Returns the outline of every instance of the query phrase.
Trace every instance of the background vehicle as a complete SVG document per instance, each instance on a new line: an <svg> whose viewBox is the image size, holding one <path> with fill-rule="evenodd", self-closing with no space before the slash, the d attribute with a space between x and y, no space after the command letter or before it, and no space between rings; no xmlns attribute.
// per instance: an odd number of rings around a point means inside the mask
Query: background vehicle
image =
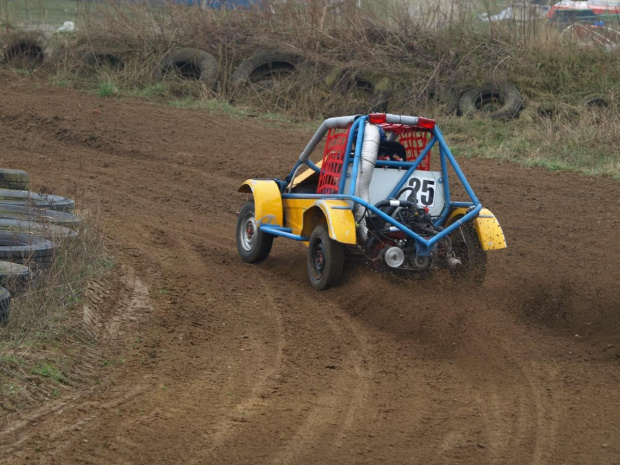
<svg viewBox="0 0 620 465"><path fill-rule="evenodd" d="M620 2L614 2L601 0L581 1L562 0L562 1L553 5L550 9L547 16L550 21L560 24L575 23L575 22L600 25L607 24L618 24L620 20Z"/></svg>
<svg viewBox="0 0 620 465"><path fill-rule="evenodd" d="M288 176L283 180L250 179L244 182L239 191L253 194L253 199L244 205L239 214L237 225L237 248L242 259L250 263L260 262L268 257L275 237L283 237L308 243L307 265L310 282L317 289L322 290L338 283L342 275L345 255L364 258L377 269L412 275L426 274L432 270L449 269L453 276L474 283L483 280L486 261L486 251L506 247L505 238L497 220L489 210L483 208L454 158L433 119L387 114L372 114L331 118L324 121L301 154ZM451 176L459 180L460 194L469 198L464 201L454 201L449 181ZM310 161L310 155L326 135L323 159L317 163ZM439 153L431 166L432 150ZM310 168L299 174L304 166Z"/></svg>

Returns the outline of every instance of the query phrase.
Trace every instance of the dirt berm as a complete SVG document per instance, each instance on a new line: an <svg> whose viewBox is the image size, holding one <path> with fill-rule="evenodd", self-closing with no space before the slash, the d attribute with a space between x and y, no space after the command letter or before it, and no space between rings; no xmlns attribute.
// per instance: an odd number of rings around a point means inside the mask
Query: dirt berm
<svg viewBox="0 0 620 465"><path fill-rule="evenodd" d="M483 203L499 217L510 248L490 255L488 276L481 290L455 290L441 274L427 281L404 281L359 269L349 274L341 287L319 294L307 283L304 246L278 239L269 259L257 267L240 261L233 242L236 213L246 197L235 190L245 178L284 176L312 134L280 123L276 129L256 119L232 119L223 114L177 109L129 99L113 100L0 74L0 139L3 166L29 171L34 189L44 184L59 194L70 194L85 185L87 196L77 202L100 209L113 253L134 277L131 317L117 319L104 345L125 362L99 369L90 382L75 385L75 391L33 411L21 411L0 420L0 459L1 463L194 464L306 463L311 464L611 464L620 462L619 220L620 183L608 179L549 172L481 159L461 160L461 165Z"/></svg>

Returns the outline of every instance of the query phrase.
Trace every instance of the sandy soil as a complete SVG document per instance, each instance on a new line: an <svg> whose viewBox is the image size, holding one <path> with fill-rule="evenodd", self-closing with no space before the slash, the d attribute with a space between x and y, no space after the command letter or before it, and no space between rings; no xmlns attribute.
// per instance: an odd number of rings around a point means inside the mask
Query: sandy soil
<svg viewBox="0 0 620 465"><path fill-rule="evenodd" d="M84 314L91 321L98 310L109 316L99 342L125 361L100 371L70 394L30 411L19 411L1 420L0 463L153 464L157 463L214 464L282 463L361 464L609 464L620 463L620 298L618 293L620 184L611 180L522 168L489 160L463 160L461 165L485 206L499 216L510 248L490 254L488 276L481 290L456 290L442 274L426 281L405 281L358 268L350 272L342 286L319 294L307 283L304 246L278 239L267 262L248 266L238 258L234 241L236 214L246 197L235 190L245 178L284 176L311 135L307 130L201 111L181 110L128 99L115 101L0 73L0 139L2 165L29 171L35 187L78 198L78 203L101 211L106 233L123 274L124 289L101 291L86 303Z"/></svg>

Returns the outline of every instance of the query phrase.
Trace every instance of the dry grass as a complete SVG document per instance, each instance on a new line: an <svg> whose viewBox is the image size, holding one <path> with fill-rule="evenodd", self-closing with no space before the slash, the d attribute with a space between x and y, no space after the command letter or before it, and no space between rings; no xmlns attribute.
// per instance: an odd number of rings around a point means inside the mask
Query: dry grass
<svg viewBox="0 0 620 465"><path fill-rule="evenodd" d="M308 89L316 89L332 67L378 72L391 78L396 91L407 90L423 103L430 96L490 80L498 81L511 80L532 99L539 100L548 94L572 104L582 95L618 90L619 86L620 53L599 48L583 48L560 35L560 31L541 20L530 22L481 23L464 13L472 9L465 3L447 12L431 5L416 16L408 9L387 3L382 12L362 11L345 2L336 7L319 2L305 4L287 3L272 11L203 11L179 6L157 7L145 5L131 7L108 6L94 15L78 33L76 44L80 49L122 55L128 64L118 77L122 84L147 85L153 72L144 63L155 63L160 55L176 47L195 47L212 53L220 62L220 92L229 97L228 78L239 62L256 51L275 49L300 55L314 70L308 74ZM307 101L302 88L300 100ZM82 63L72 56L71 63ZM294 88L294 95L300 94L300 89ZM320 103L314 112L320 114Z"/></svg>
<svg viewBox="0 0 620 465"><path fill-rule="evenodd" d="M89 214L78 229L76 237L63 239L51 228L37 234L59 245L50 267L43 267L31 262L26 262L33 272L30 280L18 295L12 295L9 324L0 327L0 415L16 411L30 403L58 396L77 380L72 372L78 355L83 353L83 348L94 344L84 328L77 305L81 301L86 281L102 274L110 266L99 229L99 222L96 215Z"/></svg>
<svg viewBox="0 0 620 465"><path fill-rule="evenodd" d="M33 334L53 336L66 327L66 312L80 300L83 284L87 279L99 273L105 262L105 254L97 219L88 217L82 225L76 229L77 236L69 238L61 238L53 231L36 231L37 235L49 240L58 245L53 261L49 267L41 267L34 263L24 263L33 269L33 278L24 293L12 299L11 318L8 325L2 329L5 339L15 339L13 345L20 346L19 340L28 339Z"/></svg>

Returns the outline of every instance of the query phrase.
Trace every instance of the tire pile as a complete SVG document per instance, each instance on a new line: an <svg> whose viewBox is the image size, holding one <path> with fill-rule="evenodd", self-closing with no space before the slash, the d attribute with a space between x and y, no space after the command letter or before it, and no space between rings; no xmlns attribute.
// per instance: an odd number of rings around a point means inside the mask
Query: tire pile
<svg viewBox="0 0 620 465"><path fill-rule="evenodd" d="M448 113L460 116L473 116L477 114L493 119L506 121L517 118L524 106L524 98L518 89L509 82L496 83L490 82L481 86L469 87L456 90L449 100L453 100L453 105L448 105ZM276 80L290 76L294 73L305 74L312 73L302 56L277 50L265 50L254 54L243 60L234 70L228 83L234 99L235 95L242 93L246 87L269 88ZM333 68L321 84L324 90L336 95L362 95L366 106L358 111L351 109L351 113L362 112L386 112L394 95L394 84L389 77L379 72L357 69ZM163 55L155 65L154 78L160 81L169 71L176 71L181 78L201 80L213 91L217 90L218 83L217 79L220 74L219 61L211 54L203 50L186 48L172 50Z"/></svg>
<svg viewBox="0 0 620 465"><path fill-rule="evenodd" d="M386 112L394 103L398 104L408 90L394 91L398 86L393 79L380 71L342 66L319 70L310 65L302 55L279 49L264 49L244 58L233 70L229 78L224 83L221 61L209 52L197 48L177 47L164 53L148 66L152 67L152 80L162 81L168 73L173 73L182 79L202 82L213 93L224 90L228 92L233 103L247 92L272 91L275 83L295 75L299 76L320 74L325 76L312 84L336 100L346 98L352 101L341 109L338 104L332 110L337 113L348 114L372 112ZM524 106L524 100L518 89L509 82L495 82L476 87L465 87L453 90L452 95L448 96L447 113L462 116L479 115L503 121L517 118ZM39 31L16 31L13 35L6 37L0 47L0 64L27 69L33 69L42 65L59 61L63 45L58 40ZM82 63L98 66L105 65L117 70L124 69L128 56L127 52L101 45L98 50L91 49L79 53Z"/></svg>
<svg viewBox="0 0 620 465"><path fill-rule="evenodd" d="M64 197L48 194L38 194L29 191L30 183L29 175L25 171L0 168L0 325L4 325L9 321L11 302L11 298L23 294L34 277L48 269L54 261L58 248L62 241L77 237L76 229L83 220L74 214L75 202Z"/></svg>

